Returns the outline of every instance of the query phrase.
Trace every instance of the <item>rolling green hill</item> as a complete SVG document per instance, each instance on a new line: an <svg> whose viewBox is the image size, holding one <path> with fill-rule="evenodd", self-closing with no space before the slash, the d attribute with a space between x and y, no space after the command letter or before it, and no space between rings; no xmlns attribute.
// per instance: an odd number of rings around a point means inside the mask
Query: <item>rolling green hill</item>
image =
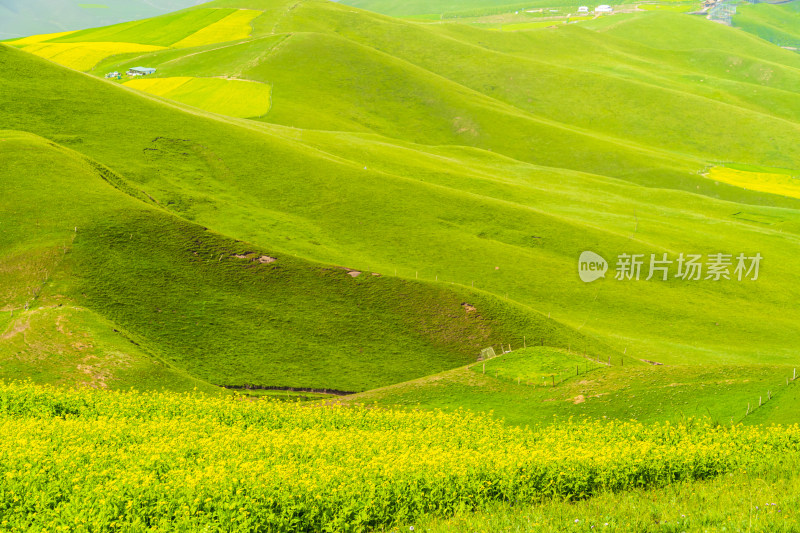
<svg viewBox="0 0 800 533"><path fill-rule="evenodd" d="M661 421L680 422L692 418L707 418L722 425L779 423L792 424L797 420L798 383L795 379L797 368L785 365L665 365L627 367L612 359L612 365L584 355L578 351L535 346L514 351L482 363L477 363L431 376L369 391L341 399L344 404L372 404L431 409L489 411L513 425L547 424L574 416L594 419L635 420L650 423Z"/></svg>
<svg viewBox="0 0 800 533"><path fill-rule="evenodd" d="M130 333L145 353L207 382L363 390L455 368L472 361L482 346L538 338L568 351L578 344L599 359L628 356L682 367L715 364L738 375L750 364L770 364L777 376L795 363L798 224L800 201L784 188L763 186L762 168L790 177L798 173L798 56L744 32L678 13L654 12L550 29L498 33L457 24L416 24L321 1L223 0L163 17L41 39L18 41L0 49L0 120L6 129L34 133L108 169L120 190L135 198L136 209L64 225L61 247L75 225L82 227L52 283L77 304ZM758 281L613 280L614 259L620 254L760 254L765 258ZM96 76L141 65L158 68L153 78L102 81L32 57L46 45L95 51L111 42L120 47L85 70ZM269 94L244 95L221 108L215 91L167 91L176 77L209 85L259 83ZM591 249L613 263L607 279L584 285L576 276L577 257ZM492 327L471 320L463 303L473 304ZM23 309L27 299L18 296L5 310ZM363 273L357 277L326 265L340 265ZM147 86L174 100L132 89ZM122 45L160 48L127 53ZM741 169L734 181L725 168Z"/></svg>
<svg viewBox="0 0 800 533"><path fill-rule="evenodd" d="M186 388L194 377L216 385L247 385L362 390L436 372L474 360L481 347L525 335L558 345L581 344L584 348L611 354L613 350L536 313L464 287L402 279L315 263L220 235L168 212L161 203L98 162L29 133L2 132L3 183L7 185L2 284L6 291L2 358L3 377L120 387L136 384L155 388L169 381L172 388ZM3 65L18 72L27 67L45 79L58 74L98 89L92 93L100 99L105 89L127 108L132 118L161 111L168 128L211 127L213 122L181 113L120 90L3 48ZM196 180L221 168L205 147L177 139L158 138L147 147L153 158L183 164L181 174ZM230 128L231 144L249 137Z"/></svg>
<svg viewBox="0 0 800 533"><path fill-rule="evenodd" d="M532 0L528 2L518 2L511 0L414 0L407 1L391 0L347 0L342 2L344 4L387 15L398 17L411 17L428 15L431 19L443 17L464 17L481 16L518 11L533 10L537 8L570 7L577 9L578 4L573 1L565 0ZM624 3L619 0L608 2L609 6Z"/></svg>
<svg viewBox="0 0 800 533"><path fill-rule="evenodd" d="M780 4L762 3L750 5L744 4L738 7L736 15L732 19L733 25L768 41L783 47L800 48L800 5L796 2L789 2Z"/></svg>

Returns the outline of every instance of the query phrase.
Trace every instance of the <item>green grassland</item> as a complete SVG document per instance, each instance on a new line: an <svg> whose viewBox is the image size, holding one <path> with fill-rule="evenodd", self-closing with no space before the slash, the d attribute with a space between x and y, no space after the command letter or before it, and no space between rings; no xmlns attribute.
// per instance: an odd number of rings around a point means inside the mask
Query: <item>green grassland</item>
<svg viewBox="0 0 800 533"><path fill-rule="evenodd" d="M329 3L228 0L155 19L57 36L44 44L122 42L169 47L242 9L264 11L251 24L250 38L106 59L91 71L94 75L144 64L159 69L147 83L178 77L248 80L271 87L271 108L255 121L204 115L199 91L187 106L65 70L4 46L3 125L51 140L108 168L121 189L173 218L168 223L146 214L75 224L92 228L73 243L85 251L63 267L63 291L81 295L80 303L146 340L149 352L211 383L239 384L250 374L259 384L363 389L410 379L469 363L487 338L437 348L407 336L395 302L404 300L425 325L422 302L442 301L444 315L463 311L460 304L480 297L509 318L493 341L520 343L530 320L536 338L546 322L564 329L550 344L567 349L571 336L593 346L595 360L621 354L671 365L795 365L795 306L798 200L775 191L758 191L707 178L703 172L721 162L792 170L798 157L797 55L739 31L676 13L641 13L609 23L589 22L552 29L494 33L456 24L428 25L403 22ZM586 248L612 259L619 253L761 253L766 259L759 282L601 281L585 286L575 274L577 255ZM353 320L331 317L314 327L325 312L303 297L307 292L358 303L361 289L376 290L374 307L342 311ZM299 262L291 277L267 288L259 278L272 268L232 256L246 252ZM365 377L338 358L360 348L376 367L393 360L386 375ZM307 264L340 265L363 272L360 278L300 275ZM281 299L299 292L297 308L280 319L266 320ZM165 273L167 282L143 287L133 275L139 270ZM183 243L198 238L200 226L220 237L193 250ZM419 278L419 298L398 298L400 287ZM241 117L264 102L236 101ZM202 290L190 289L197 276L210 281ZM300 368L320 353L320 368ZM383 316L379 329L365 324L371 316ZM233 312L243 307L257 310L251 318ZM211 256L228 258L209 271ZM335 337L342 340L337 348L323 348ZM240 266L241 278L225 270Z"/></svg>
<svg viewBox="0 0 800 533"><path fill-rule="evenodd" d="M362 390L429 374L472 361L483 346L516 337L521 332L555 345L580 343L583 348L610 354L614 351L551 320L470 289L437 283L412 281L318 264L223 237L173 215L131 187L127 190L143 201L125 194L126 184L108 170L70 150L26 133L3 132L4 182L11 186L6 200L15 210L6 219L12 229L4 233L6 304L3 311L9 315L3 344L5 377L92 384L98 386L130 386L139 365L150 365L144 374L167 372L163 367L218 385L262 385ZM60 185L53 191L51 168L58 169ZM157 376L150 387L161 387L163 378Z"/></svg>
<svg viewBox="0 0 800 533"><path fill-rule="evenodd" d="M346 404L360 403L417 408L454 410L466 408L478 411L489 411L513 425L558 423L572 416L584 416L595 419L637 420L650 423L665 420L677 422L693 417L706 417L720 424L795 423L798 413L796 403L798 396L795 367L775 365L676 365L630 366L630 359L599 361L571 348L556 350L545 347L531 347L513 351L482 363L477 363L431 376L362 393L336 400Z"/></svg>
<svg viewBox="0 0 800 533"><path fill-rule="evenodd" d="M416 17L428 15L437 15L437 18L466 18L486 16L512 12L546 8L577 6L574 0L532 0L527 3L521 3L510 0L435 0L431 1L419 0L402 1L394 0L347 0L341 3L348 5L375 12L396 17ZM611 6L626 3L622 0L615 0L607 3Z"/></svg>
<svg viewBox="0 0 800 533"><path fill-rule="evenodd" d="M457 4L366 2L355 7L314 0L220 0L166 16L0 44L0 475L0 530L275 530L694 531L717 530L792 531L796 528L797 451L800 390L796 381L800 229L800 203L793 177L800 174L800 55L769 42L761 28L780 28L778 6L744 6L740 16L758 20L747 32L679 13L685 4L543 28L525 26L497 32L445 16L454 10L500 28L490 17L516 6L477 1ZM613 265L618 254L721 253L763 255L759 280L616 280ZM577 276L577 257L589 249L611 262L606 278L585 285ZM102 75L140 65L158 68L152 77L103 81ZM412 23L357 8L395 14L440 15ZM520 13L521 24L539 23L542 14ZM489 345L501 356L475 361Z"/></svg>
<svg viewBox="0 0 800 533"><path fill-rule="evenodd" d="M733 25L779 46L796 48L800 48L800 8L795 1L783 4L762 3L751 5L745 4L737 8L737 12L732 21Z"/></svg>
<svg viewBox="0 0 800 533"><path fill-rule="evenodd" d="M558 532L569 531L629 531L646 532L673 531L697 532L720 531L745 531L771 533L778 531L794 531L798 520L796 510L799 504L800 482L796 469L779 473L767 467L752 470L745 474L736 473L700 482L679 483L658 489L639 489L622 493L606 493L580 502L548 501L534 505L513 507L497 504L475 513L462 513L453 517L427 517L415 525L415 530L438 533L472 531ZM398 527L391 532L407 529Z"/></svg>

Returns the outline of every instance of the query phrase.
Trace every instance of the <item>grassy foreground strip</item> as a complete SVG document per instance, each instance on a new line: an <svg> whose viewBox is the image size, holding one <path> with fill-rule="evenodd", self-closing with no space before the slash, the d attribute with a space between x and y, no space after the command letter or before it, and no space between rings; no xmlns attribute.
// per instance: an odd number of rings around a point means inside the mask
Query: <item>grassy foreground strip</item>
<svg viewBox="0 0 800 533"><path fill-rule="evenodd" d="M690 420L683 424L642 424L633 422L561 421L532 429L512 428L482 414L382 410L374 408L292 404L184 394L55 389L24 383L0 384L0 528L12 531L139 531L143 530L332 531L362 531L412 523L427 515L445 516L483 508L499 502L532 503L548 498L579 499L603 492L654 486L736 472L767 462L777 468L800 450L800 426L726 427Z"/></svg>

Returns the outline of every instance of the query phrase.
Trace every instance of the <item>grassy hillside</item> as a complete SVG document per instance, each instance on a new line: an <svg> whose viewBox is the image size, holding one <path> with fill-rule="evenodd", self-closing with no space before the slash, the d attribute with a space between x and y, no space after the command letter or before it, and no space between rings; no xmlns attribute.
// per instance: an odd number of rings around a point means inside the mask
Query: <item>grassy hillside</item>
<svg viewBox="0 0 800 533"><path fill-rule="evenodd" d="M155 77L135 81L158 85L176 77L207 79L220 75L269 85L272 107L258 121L208 120L199 110L147 97L55 68L45 69L6 49L6 96L15 106L3 116L10 128L32 132L64 144L109 167L172 213L264 250L371 272L471 286L516 302L641 359L677 364L795 363L793 290L798 278L790 265L797 252L797 200L779 190L744 186L705 172L723 162L794 171L797 147L796 55L737 31L680 14L650 13L594 30L573 25L553 31L489 32L458 25L416 26L322 2L289 3L232 0L159 19L66 35L49 43L116 42L136 38L144 45L169 47L225 19L232 7L264 11L252 21L251 38L191 48L170 48L139 57L106 59L92 71L100 74L142 64L159 68ZM612 260L620 253L760 253L766 258L759 282L603 281L585 286L575 275L577 256L589 248ZM59 85L62 95L57 104L48 99L48 87ZM584 50L594 50L593 62L582 60Z"/></svg>
<svg viewBox="0 0 800 533"><path fill-rule="evenodd" d="M796 1L777 5L766 3L738 6L737 12L732 21L733 25L768 41L783 47L800 48L800 6Z"/></svg>
<svg viewBox="0 0 800 533"><path fill-rule="evenodd" d="M797 405L798 385L796 367L776 365L630 365L630 360L600 360L575 349L559 349L537 346L524 349L516 348L510 353L492 359L435 375L358 394L339 400L344 403L452 410L467 408L478 411L489 411L513 425L545 424L574 416L585 416L592 419L636 420L648 423L660 421L680 422L692 417L706 417L718 424L794 423L800 415Z"/></svg>
<svg viewBox="0 0 800 533"><path fill-rule="evenodd" d="M611 354L611 350L546 318L469 289L437 283L407 281L374 273L316 264L222 236L170 214L105 167L57 145L29 134L2 132L3 182L11 187L5 223L14 229L4 232L2 286L6 292L2 371L5 377L120 387L138 383L157 388L168 378L162 374L192 375L212 384L304 387L360 390L417 377L474 361L481 348L525 334L552 344L581 343L583 348ZM171 385L180 389L188 377Z"/></svg>
<svg viewBox="0 0 800 533"><path fill-rule="evenodd" d="M398 17L412 17L427 18L433 20L442 18L483 16L518 11L531 10L544 7L570 7L577 9L578 4L569 0L532 0L528 2L517 2L510 0L414 0L407 1L390 0L347 0L341 3L382 14ZM614 5L624 3L617 0L608 3Z"/></svg>

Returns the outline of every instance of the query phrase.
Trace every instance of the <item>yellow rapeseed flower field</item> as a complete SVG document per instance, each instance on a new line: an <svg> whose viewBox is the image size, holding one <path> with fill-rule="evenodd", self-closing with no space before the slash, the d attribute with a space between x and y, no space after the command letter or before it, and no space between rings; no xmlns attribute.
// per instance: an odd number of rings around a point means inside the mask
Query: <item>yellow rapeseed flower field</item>
<svg viewBox="0 0 800 533"><path fill-rule="evenodd" d="M235 12L212 24L201 29L189 36L171 45L176 48L194 47L246 38L249 37L252 30L251 23L264 12L256 10L240 9Z"/></svg>
<svg viewBox="0 0 800 533"><path fill-rule="evenodd" d="M270 109L271 101L271 88L268 84L245 80L213 78L178 77L156 78L145 77L133 79L123 84L127 86L164 97L216 113L234 117L249 118L265 115Z"/></svg>
<svg viewBox="0 0 800 533"><path fill-rule="evenodd" d="M747 171L727 167L717 166L711 168L708 174L708 178L721 182L750 190L781 195L800 199L800 184L796 178L788 174L782 173Z"/></svg>
<svg viewBox="0 0 800 533"><path fill-rule="evenodd" d="M151 52L164 49L166 47L122 42L82 42L80 43L45 43L31 44L22 48L27 52L49 59L64 66L81 71L89 71L102 60L114 55L138 52Z"/></svg>
<svg viewBox="0 0 800 533"><path fill-rule="evenodd" d="M704 478L795 455L800 448L800 427L722 427L693 419L681 424L643 424L635 422L562 421L532 429L511 428L485 415L285 403L181 394L67 390L17 383L0 385L0 529L7 531L133 531L150 530L205 531L361 531L412 522L428 512L445 515L503 501L525 503L552 496L571 499L586 497L601 491L657 486L680 480Z"/></svg>

